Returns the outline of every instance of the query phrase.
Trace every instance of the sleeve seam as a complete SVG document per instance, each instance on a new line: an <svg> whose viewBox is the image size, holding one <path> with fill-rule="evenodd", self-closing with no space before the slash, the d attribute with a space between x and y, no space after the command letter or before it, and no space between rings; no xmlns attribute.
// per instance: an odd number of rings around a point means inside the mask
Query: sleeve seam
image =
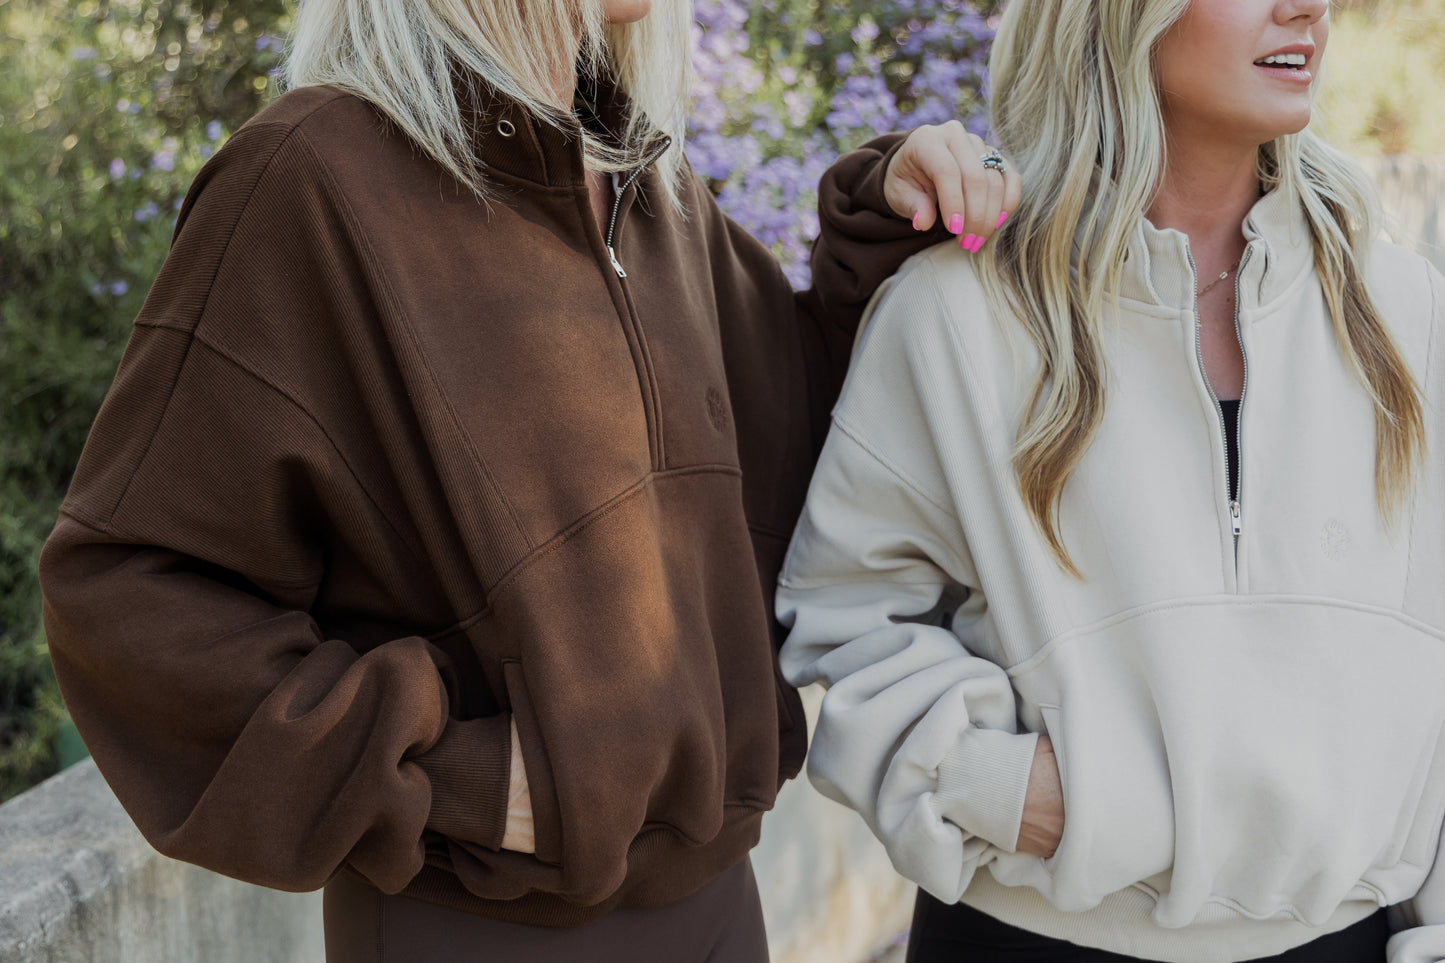
<svg viewBox="0 0 1445 963"><path fill-rule="evenodd" d="M223 360L227 362L288 403L300 412L313 424L344 464L351 479L398 539L412 554L418 563L425 562L425 555L395 524L357 473L351 461L320 419L304 403L219 345L208 340L198 331L194 340Z"/></svg>
<svg viewBox="0 0 1445 963"><path fill-rule="evenodd" d="M63 505L57 513L91 530L119 540L123 543L145 548L148 544L143 537L129 532L125 527L101 520L71 505ZM270 588L311 590L317 586L318 580L313 578L291 579L268 577L266 587Z"/></svg>
<svg viewBox="0 0 1445 963"><path fill-rule="evenodd" d="M264 124L252 129L280 126L287 130L285 135L274 145L251 185L231 227L227 239L207 284L205 295L197 312L195 325L180 329L171 321L146 326L183 331L189 335L187 347L178 364L163 407L144 449L138 457L130 474L107 515L107 522L114 517L124 503L135 477L139 474L147 459L169 411L182 373L188 361L191 347L194 343L194 333L198 331L209 307L216 282L225 265L240 222L249 208L257 189L268 173L278 154L299 128L299 120L294 125ZM178 223L175 234L178 238L182 226ZM330 99L316 108L329 104Z"/></svg>
<svg viewBox="0 0 1445 963"><path fill-rule="evenodd" d="M840 412L834 412L834 425L883 468L930 505L956 522L962 523L956 513L944 505L941 500L924 489L922 484L880 454L869 442L865 440L857 427L849 423L848 419Z"/></svg>

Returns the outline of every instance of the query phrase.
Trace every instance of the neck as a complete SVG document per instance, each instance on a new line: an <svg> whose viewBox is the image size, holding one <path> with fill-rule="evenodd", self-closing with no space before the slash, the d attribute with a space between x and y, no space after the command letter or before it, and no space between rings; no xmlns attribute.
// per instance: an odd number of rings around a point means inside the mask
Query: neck
<svg viewBox="0 0 1445 963"><path fill-rule="evenodd" d="M552 73L547 100L548 104L563 112L571 112L573 105L573 100L576 87L576 75L572 69L564 70L560 68Z"/></svg>
<svg viewBox="0 0 1445 963"><path fill-rule="evenodd" d="M1176 229L1187 235L1196 258L1212 264L1227 265L1236 261L1244 246L1243 221L1259 197L1259 184L1256 170L1257 148L1222 143L1218 137L1181 137L1171 130L1168 145L1168 160L1163 182L1146 216L1155 227Z"/></svg>

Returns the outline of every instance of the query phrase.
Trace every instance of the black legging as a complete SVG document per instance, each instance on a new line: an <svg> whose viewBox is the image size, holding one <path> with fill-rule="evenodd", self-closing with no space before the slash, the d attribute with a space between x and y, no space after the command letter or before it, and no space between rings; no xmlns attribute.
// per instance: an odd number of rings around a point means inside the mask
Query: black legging
<svg viewBox="0 0 1445 963"><path fill-rule="evenodd" d="M907 963L1137 963L1139 958L1082 947L1019 929L963 904L947 905L920 891L916 902L906 959ZM1273 957L1247 963L1384 963L1389 932L1384 909L1358 923Z"/></svg>

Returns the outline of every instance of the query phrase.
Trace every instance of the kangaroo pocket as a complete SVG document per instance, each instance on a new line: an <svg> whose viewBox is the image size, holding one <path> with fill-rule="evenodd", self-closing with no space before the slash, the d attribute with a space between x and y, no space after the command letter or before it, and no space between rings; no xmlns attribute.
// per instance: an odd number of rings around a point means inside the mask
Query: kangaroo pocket
<svg viewBox="0 0 1445 963"><path fill-rule="evenodd" d="M771 637L746 528L737 514L736 474L702 472L659 477L591 518L552 549L540 549L533 561L495 596L491 632L514 651L504 656L509 700L517 719L537 813L537 856L561 868L561 894L586 904L604 899L624 883L633 841L647 833L650 854L660 845L694 850L716 839L730 821L770 807L777 789L779 719Z"/></svg>
<svg viewBox="0 0 1445 963"><path fill-rule="evenodd" d="M1390 903L1412 896L1432 863L1445 800L1445 699L1445 640L1437 633L1384 613L1302 601L1246 599L1158 607L1060 641L1044 656L1016 670L1014 682L1025 703L1038 706L1056 745L1065 787L1065 830L1039 888L1062 910L1087 910L1111 891L1136 884L1158 896L1154 920L1168 928L1188 925L1207 903L1221 903L1248 917L1292 916L1319 925L1348 898Z"/></svg>

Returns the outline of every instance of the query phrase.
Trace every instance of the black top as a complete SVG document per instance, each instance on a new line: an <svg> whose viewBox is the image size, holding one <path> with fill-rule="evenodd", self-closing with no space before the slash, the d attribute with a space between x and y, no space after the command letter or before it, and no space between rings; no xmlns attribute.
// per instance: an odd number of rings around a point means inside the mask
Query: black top
<svg viewBox="0 0 1445 963"><path fill-rule="evenodd" d="M1228 482L1231 500L1235 500L1239 497L1236 489L1238 478L1239 453L1238 446L1238 417L1240 400L1220 400L1225 428L1228 469Z"/></svg>

